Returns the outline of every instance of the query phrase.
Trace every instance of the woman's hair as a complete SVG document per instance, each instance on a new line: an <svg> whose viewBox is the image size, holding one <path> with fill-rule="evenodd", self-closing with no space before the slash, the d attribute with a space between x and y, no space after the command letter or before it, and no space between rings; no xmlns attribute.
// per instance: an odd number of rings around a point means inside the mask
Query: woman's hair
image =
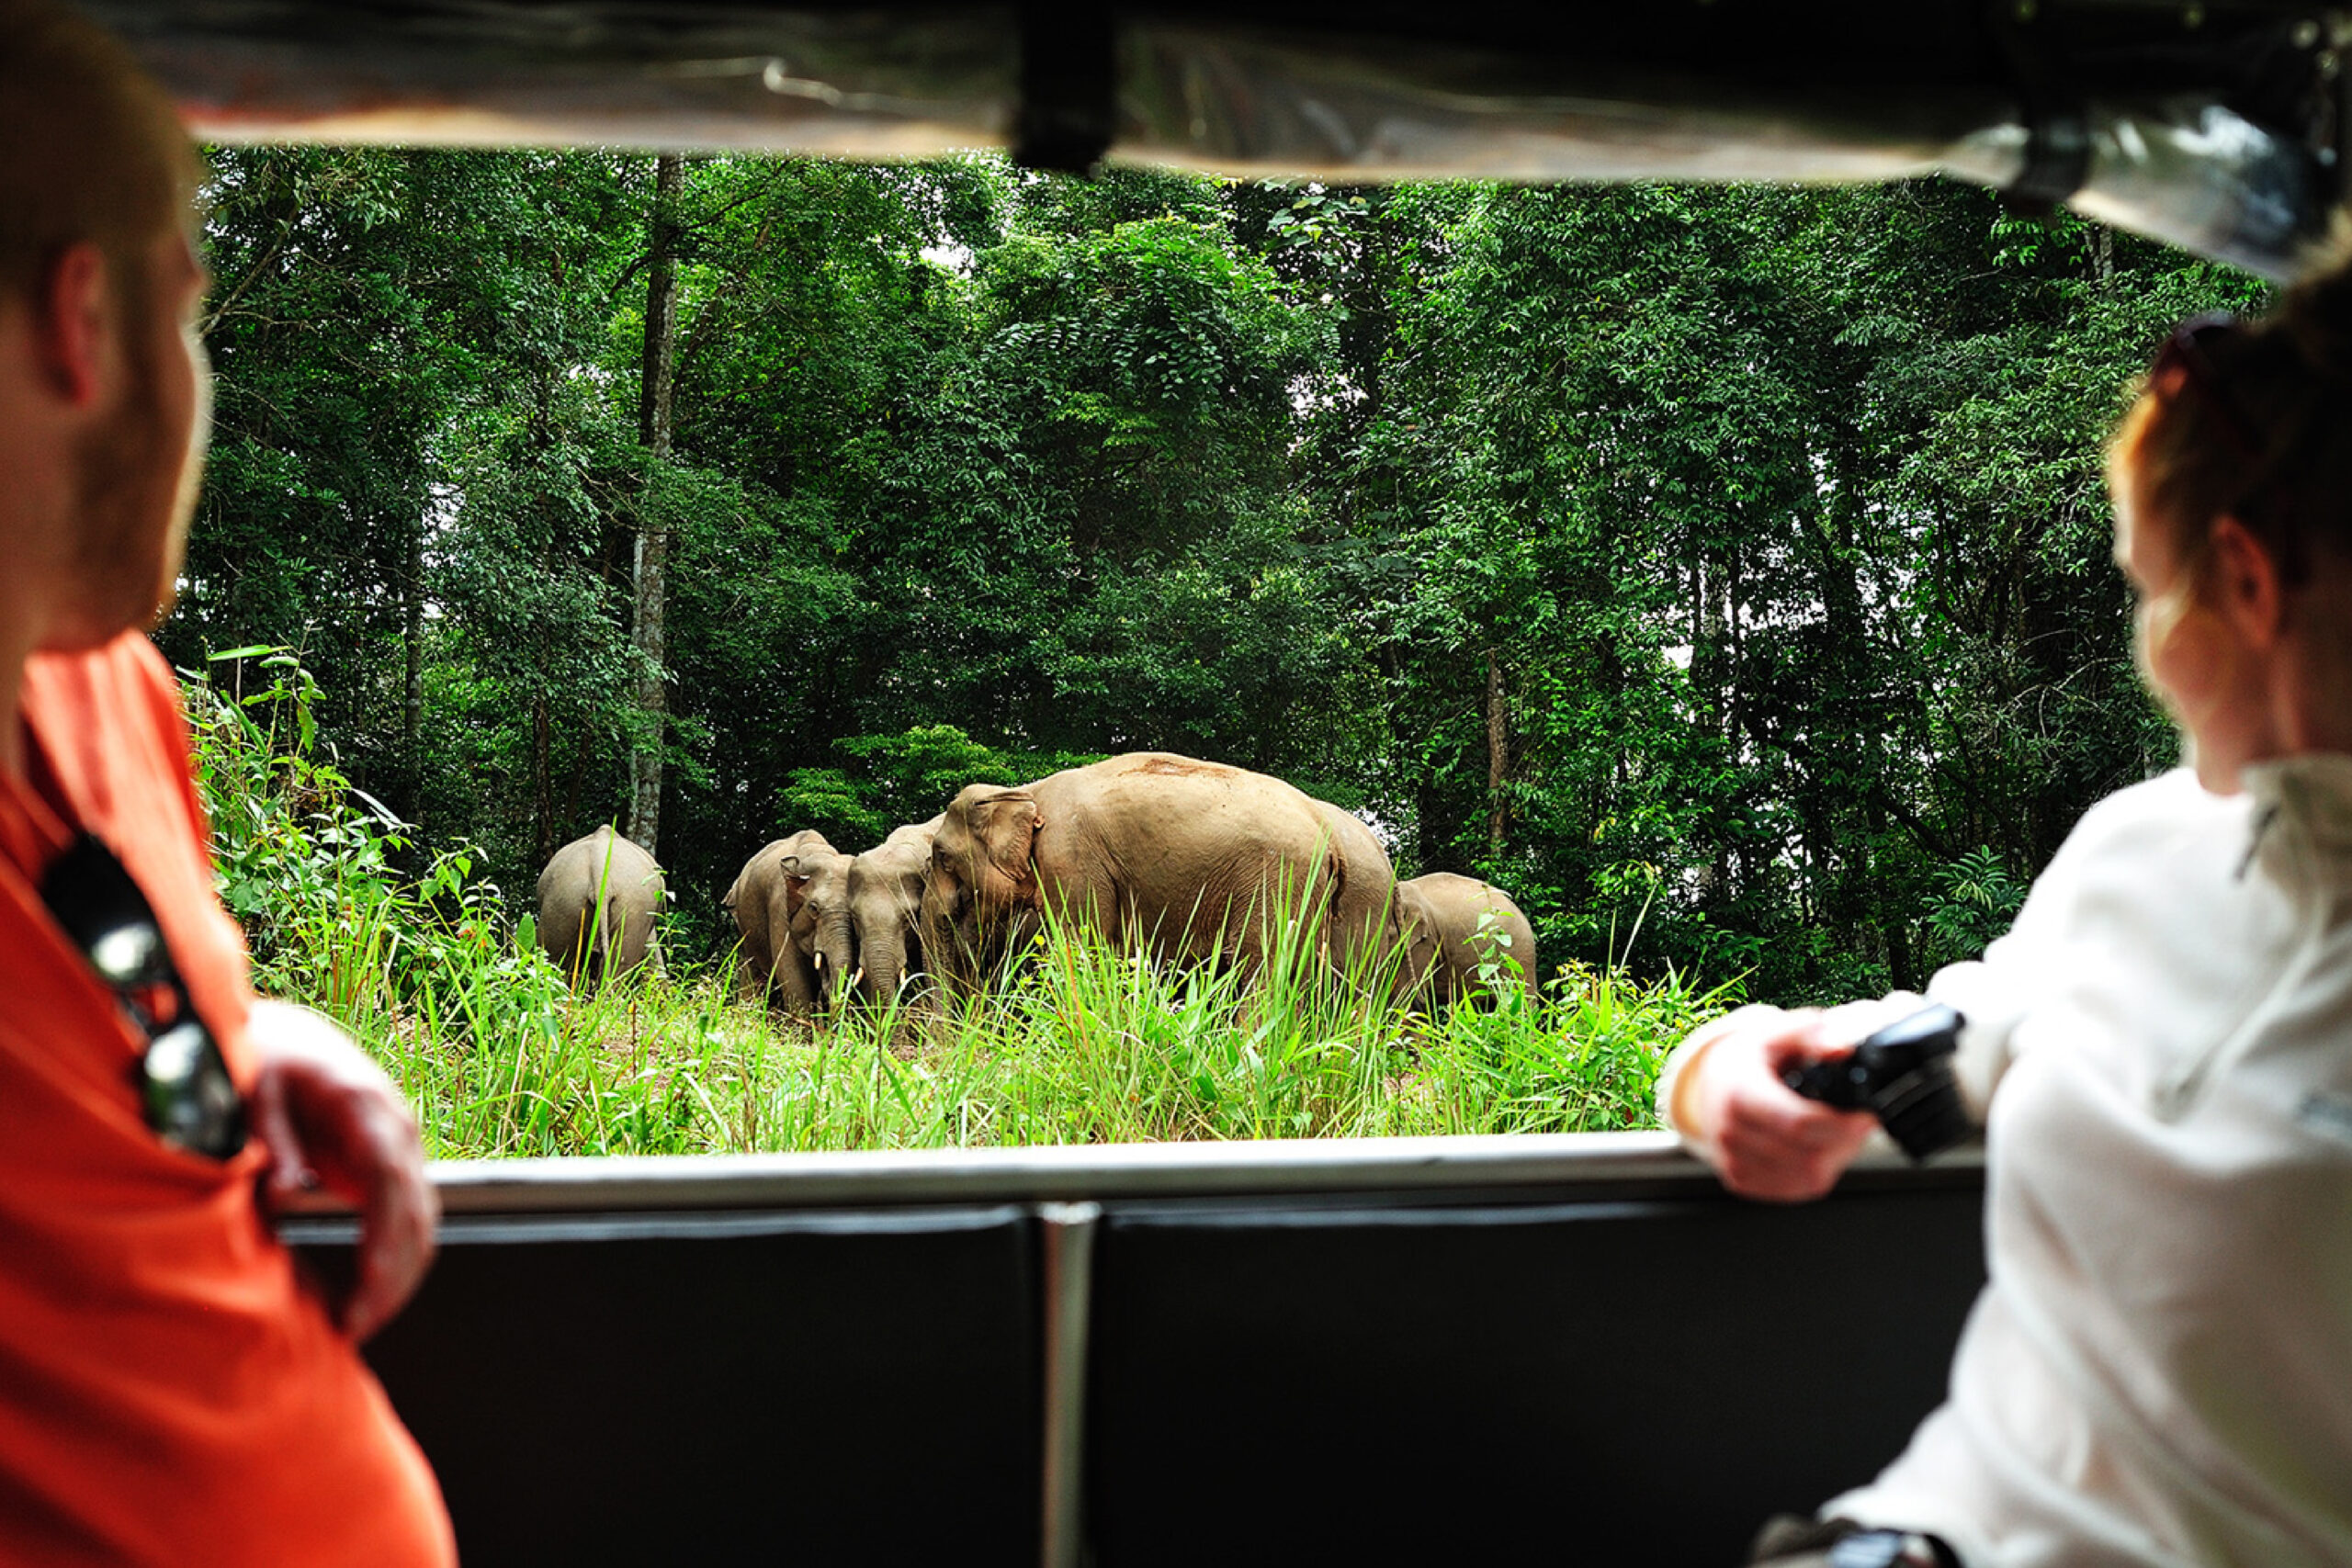
<svg viewBox="0 0 2352 1568"><path fill-rule="evenodd" d="M2301 582L2321 554L2352 563L2352 233L2340 233L2318 265L2261 321L2176 333L2119 428L2110 450L2111 463L2129 468L2136 513L2176 534L2192 581L2202 579L2212 520L2233 515L2269 547L2289 582Z"/></svg>
<svg viewBox="0 0 2352 1568"><path fill-rule="evenodd" d="M30 297L62 250L76 243L95 242L117 265L187 219L199 170L193 150L169 99L116 39L51 0L0 0L0 296Z"/></svg>

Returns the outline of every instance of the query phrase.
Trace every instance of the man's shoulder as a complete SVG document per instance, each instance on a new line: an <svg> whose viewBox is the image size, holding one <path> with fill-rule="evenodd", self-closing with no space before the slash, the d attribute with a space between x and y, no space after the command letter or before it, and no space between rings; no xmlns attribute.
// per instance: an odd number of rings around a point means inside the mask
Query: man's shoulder
<svg viewBox="0 0 2352 1568"><path fill-rule="evenodd" d="M179 689L170 666L145 634L132 630L92 649L37 652L27 660L24 687L28 709L39 717L72 716L85 722L119 723L160 716L176 719Z"/></svg>
<svg viewBox="0 0 2352 1568"><path fill-rule="evenodd" d="M171 804L174 818L192 802L188 774L188 729L171 668L143 635L131 632L89 650L37 653L26 662L20 711L73 814L90 830L107 834L138 832L141 818Z"/></svg>

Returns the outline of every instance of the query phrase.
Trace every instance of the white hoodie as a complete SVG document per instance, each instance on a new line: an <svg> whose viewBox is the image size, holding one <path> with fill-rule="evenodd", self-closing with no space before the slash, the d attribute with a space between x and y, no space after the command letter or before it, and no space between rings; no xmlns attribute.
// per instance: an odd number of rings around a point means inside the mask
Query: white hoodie
<svg viewBox="0 0 2352 1568"><path fill-rule="evenodd" d="M1987 1117L1987 1282L1957 1348L1948 1399L1876 1482L1826 1503L1822 1513L1943 1535L1973 1568L2171 1564L2352 1565L2352 757L2316 754L2247 769L2245 795L2214 797L2184 770L2114 795L2090 810L2035 886L2013 929L1978 961L1941 970L1928 989L1968 1016L1959 1065Z"/></svg>

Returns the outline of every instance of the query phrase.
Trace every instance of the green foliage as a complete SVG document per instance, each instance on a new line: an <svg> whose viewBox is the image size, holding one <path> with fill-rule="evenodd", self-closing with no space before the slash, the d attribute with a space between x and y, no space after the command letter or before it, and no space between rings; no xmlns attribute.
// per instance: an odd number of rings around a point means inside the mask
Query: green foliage
<svg viewBox="0 0 2352 1568"><path fill-rule="evenodd" d="M2071 222L2039 239L2020 234L1977 194L1928 183L1857 190L1664 187L1403 192L1383 216L1417 232L1406 254L1434 266L1398 291L1382 412L1362 425L1346 482L1417 567L1386 588L1378 618L1401 645L1389 718L1412 746L1414 858L1474 866L1521 893L1553 951L1596 953L1635 884L1656 888L1649 949L1655 960L1754 967L1763 994L1792 1001L1917 983L1947 946L1926 920L1937 867L1980 842L2013 864L2041 864L2089 800L2164 763L2164 727L2132 680L2108 536L2098 445L2151 342L2200 302L2248 303L2253 290L2222 270ZM1488 671L1500 687L1503 755L1491 743Z"/></svg>
<svg viewBox="0 0 2352 1568"><path fill-rule="evenodd" d="M865 792L840 769L797 768L780 795L777 820L803 824L824 834L829 842L864 847L888 834L888 819L865 804Z"/></svg>
<svg viewBox="0 0 2352 1568"><path fill-rule="evenodd" d="M212 828L211 847L220 895L247 933L256 989L309 1002L336 1017L389 1060L397 1060L398 1042L424 1038L459 1056L552 1028L567 990L560 976L526 937L518 943L497 886L479 876L476 855L461 847L440 850L417 877L403 876L393 863L409 845L400 824L316 753L313 712L320 688L289 649L250 647L213 656L211 681L187 671L186 687L198 781ZM248 662L258 678L245 691Z"/></svg>
<svg viewBox="0 0 2352 1568"><path fill-rule="evenodd" d="M922 822L941 813L963 786L972 784L1012 785L1101 760L1100 754L1008 752L978 743L952 725L913 727L901 735L852 736L835 741L835 750L851 760L851 767L796 768L779 794L775 819L816 829L838 846L863 848L879 842L897 824Z"/></svg>
<svg viewBox="0 0 2352 1568"><path fill-rule="evenodd" d="M1514 984L1497 1006L1423 1019L1388 998L1395 964L1337 978L1317 960L1313 925L1294 920L1253 982L1233 968L1164 969L1073 931L1049 928L1009 984L943 1012L843 1008L811 1029L725 999L726 957L640 973L589 997L574 995L462 851L444 852L413 880L393 866L401 838L312 748L308 716L320 694L310 674L284 649L246 649L215 661L229 687L191 678L187 694L221 886L255 946L257 985L317 1004L358 1036L417 1105L430 1152L438 1156L728 1152L1216 1138L1610 1129L1652 1125L1652 1089L1664 1052L1696 1022L1738 999L1736 987L1696 994L1672 976L1656 984L1571 964L1532 1006ZM937 759L960 742L937 734L902 739L898 754ZM239 695L243 660L268 682Z"/></svg>
<svg viewBox="0 0 2352 1568"><path fill-rule="evenodd" d="M963 786L972 784L1012 785L1102 760L1101 753L1010 752L980 744L950 724L912 727L901 735L849 737L836 742L837 748L858 761L865 779L865 791L879 821L889 824L921 822L939 814Z"/></svg>
<svg viewBox="0 0 2352 1568"><path fill-rule="evenodd" d="M2075 220L2024 225L1984 194L1929 180L1874 188L1339 186L1114 169L1092 183L1025 175L989 154L894 166L712 155L685 168L673 451L657 462L637 430L651 161L624 154L219 149L208 217L220 415L183 592L159 640L185 666L219 646L297 646L329 694L310 700L337 772L410 827L380 852L411 875L463 845L492 884L524 888L554 848L622 809L641 659L629 637L632 541L650 518L672 526L662 859L680 894L675 950L707 954L730 938L715 899L756 845L805 826L860 848L976 781L1016 782L1105 752L1162 747L1272 772L1369 814L1396 841L1401 868L1482 874L1519 897L1550 953L1608 969L1637 919L1644 972L1737 973L1777 1002L1915 983L2002 918L1962 919L1946 871L1979 848L2024 877L2098 795L2170 763L2174 743L2132 673L2124 599L2110 565L2099 443L2152 346L2181 315L2260 301L2250 279Z"/></svg>
<svg viewBox="0 0 2352 1568"><path fill-rule="evenodd" d="M555 998L527 1024L458 1049L422 1028L362 1034L421 1106L435 1153L443 1156L753 1152L1236 1138L1611 1130L1656 1125L1651 1095L1661 1056L1685 1029L1726 999L1621 976L1564 978L1560 999L1537 1009L1460 1010L1431 1022L1316 987L1295 987L1271 1005L1244 991L1232 971L1166 972L1091 941L1056 937L1012 982L976 1005L942 1016L846 1010L810 1030L724 1000L718 970L641 976L567 1006Z"/></svg>
<svg viewBox="0 0 2352 1568"><path fill-rule="evenodd" d="M1947 961L1973 957L2008 929L2026 896L2026 884L2015 877L1990 847L1978 847L1939 870L1937 890L1926 919L1937 950Z"/></svg>

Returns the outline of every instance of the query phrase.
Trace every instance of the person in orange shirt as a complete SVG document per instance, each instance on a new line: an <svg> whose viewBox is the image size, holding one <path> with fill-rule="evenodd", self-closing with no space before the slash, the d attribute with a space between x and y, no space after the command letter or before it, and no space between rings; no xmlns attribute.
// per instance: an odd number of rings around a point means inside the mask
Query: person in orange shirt
<svg viewBox="0 0 2352 1568"><path fill-rule="evenodd" d="M0 1562L431 1566L455 1562L449 1522L433 1475L355 1348L403 1305L431 1261L437 1213L413 1116L385 1076L335 1027L307 1010L253 998L241 936L216 900L173 677L144 635L176 584L207 423L209 373L191 322L207 284L189 231L197 161L167 100L115 43L45 0L0 0ZM317 1183L348 1195L362 1215L356 1287L333 1304L309 1291L268 1223L271 1197Z"/></svg>

